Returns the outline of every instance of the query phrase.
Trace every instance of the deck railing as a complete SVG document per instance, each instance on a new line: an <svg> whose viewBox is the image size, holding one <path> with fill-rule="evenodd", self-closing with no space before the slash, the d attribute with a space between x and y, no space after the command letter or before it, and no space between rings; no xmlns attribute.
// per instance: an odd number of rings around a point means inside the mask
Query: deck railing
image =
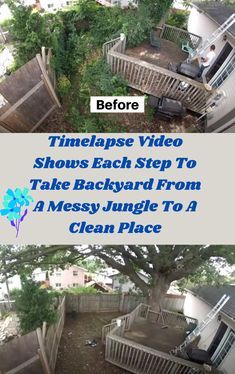
<svg viewBox="0 0 235 374"><path fill-rule="evenodd" d="M186 316L183 314L178 313L165 310L163 310L162 313L163 319L165 324L175 326L179 326L183 328L188 327L186 326L190 323L196 324L197 326L198 322L197 319L191 318L193 317Z"/></svg>
<svg viewBox="0 0 235 374"><path fill-rule="evenodd" d="M153 374L160 373L164 374L168 373L171 374L175 373L194 374L203 374L204 372L202 365L199 365L159 351L155 350L113 334L108 334L106 341L105 358L107 361L133 373Z"/></svg>
<svg viewBox="0 0 235 374"><path fill-rule="evenodd" d="M158 97L166 96L172 99L179 100L187 108L195 112L202 114L204 113L207 107L207 101L214 95L214 91L210 87L191 79L166 69L141 60L137 58L131 57L125 54L126 42L126 37L121 37L104 44L103 49L104 56L107 62L110 66L113 74L120 74L127 82L129 86L144 93Z"/></svg>
<svg viewBox="0 0 235 374"><path fill-rule="evenodd" d="M194 373L201 374L204 372L202 366L180 358L147 347L124 338L125 332L130 329L133 323L140 318L151 320L153 315L156 319L154 320L159 322L175 325L176 320L179 327L179 322L185 324L181 327L186 327L187 322L192 321L196 322L197 320L183 315L165 310L161 313L152 311L150 306L145 304L141 304L130 313L113 320L111 324L104 326L102 333L102 338L106 345L105 350L105 359L109 362L133 373L153 374L158 373L179 373L190 374Z"/></svg>
<svg viewBox="0 0 235 374"><path fill-rule="evenodd" d="M171 41L175 43L180 47L181 47L182 43L186 43L188 42L191 48L196 49L200 45L202 41L202 37L198 35L191 33L186 30L181 29L176 27L165 24L164 24L161 31L160 38L165 39Z"/></svg>

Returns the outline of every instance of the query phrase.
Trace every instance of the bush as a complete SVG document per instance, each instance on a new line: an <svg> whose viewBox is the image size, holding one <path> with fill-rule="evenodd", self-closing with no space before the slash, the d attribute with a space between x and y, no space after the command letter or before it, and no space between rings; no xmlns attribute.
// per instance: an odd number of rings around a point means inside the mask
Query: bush
<svg viewBox="0 0 235 374"><path fill-rule="evenodd" d="M82 294L97 294L100 292L95 289L96 288L91 287L77 286L78 287L69 288L63 291L63 293L71 294L75 295Z"/></svg>
<svg viewBox="0 0 235 374"><path fill-rule="evenodd" d="M71 83L69 79L64 75L61 75L58 79L57 89L59 94L62 98L68 95L71 88Z"/></svg>
<svg viewBox="0 0 235 374"><path fill-rule="evenodd" d="M41 289L39 285L34 282L30 279L23 278L22 281L22 289L18 291L15 295L16 307L17 314L19 318L22 332L25 334L36 329L36 328L41 327L43 322L45 321L49 324L54 323L57 319L57 314L54 308L54 303L55 299L53 293L49 292L45 289Z"/></svg>
<svg viewBox="0 0 235 374"><path fill-rule="evenodd" d="M189 12L185 10L178 10L174 9L171 13L168 19L167 19L166 23L172 26L179 27L177 28L187 29L188 18L189 16Z"/></svg>
<svg viewBox="0 0 235 374"><path fill-rule="evenodd" d="M126 96L128 91L127 86L127 82L119 75L113 75L109 66L104 59L99 59L83 65L84 67L81 73L80 90L84 102L89 102L91 96Z"/></svg>

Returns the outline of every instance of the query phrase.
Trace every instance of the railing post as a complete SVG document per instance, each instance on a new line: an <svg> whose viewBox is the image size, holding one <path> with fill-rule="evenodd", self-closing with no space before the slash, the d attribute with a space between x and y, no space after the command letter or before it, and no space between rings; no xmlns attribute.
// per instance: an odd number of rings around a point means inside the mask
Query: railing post
<svg viewBox="0 0 235 374"><path fill-rule="evenodd" d="M166 26L167 25L163 24L161 33L160 34L160 38L162 38L165 30Z"/></svg>

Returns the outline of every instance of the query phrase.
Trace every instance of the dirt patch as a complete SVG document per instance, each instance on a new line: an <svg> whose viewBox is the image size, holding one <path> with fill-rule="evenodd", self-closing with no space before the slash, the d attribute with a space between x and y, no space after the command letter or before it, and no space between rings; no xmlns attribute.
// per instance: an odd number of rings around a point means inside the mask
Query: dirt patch
<svg viewBox="0 0 235 374"><path fill-rule="evenodd" d="M119 314L109 313L105 313L97 314L86 313L82 314L78 314L76 318L72 318L72 315L67 315L65 325L60 344L56 368L56 374L111 374L127 374L128 372L108 363L104 359L105 355L104 346L101 341L101 335L102 327L107 324L110 323L111 319L117 317ZM95 339L98 344L96 347L86 346L86 340L90 340Z"/></svg>
<svg viewBox="0 0 235 374"><path fill-rule="evenodd" d="M161 120L156 117L152 120L149 121L147 114L138 114L134 113L132 114L120 114L116 115L115 121L120 123L126 130L126 132L131 133L141 132L150 133L190 133L199 132L200 130L196 122L196 117L188 113L185 117L181 118L175 118L171 120ZM110 115L109 114L110 118L115 115Z"/></svg>
<svg viewBox="0 0 235 374"><path fill-rule="evenodd" d="M108 119L112 121L119 128L120 126L120 132L136 133L140 132L153 133L193 133L201 131L196 121L196 117L189 113L183 118L176 118L171 120L166 121L156 118L149 120L148 115L146 114L140 114L133 113L129 114L113 114L101 115L101 118ZM61 109L56 111L38 128L36 132L43 133L61 132L64 133L73 133L77 132L73 125L69 124L66 120L64 111Z"/></svg>

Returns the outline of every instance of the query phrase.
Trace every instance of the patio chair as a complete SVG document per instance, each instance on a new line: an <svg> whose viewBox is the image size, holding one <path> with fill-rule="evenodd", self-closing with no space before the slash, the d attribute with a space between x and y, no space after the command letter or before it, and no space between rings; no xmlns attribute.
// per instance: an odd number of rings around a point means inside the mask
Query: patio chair
<svg viewBox="0 0 235 374"><path fill-rule="evenodd" d="M150 33L150 42L151 46L156 47L154 48L160 49L161 47L161 43L159 39L156 35L154 30L153 29Z"/></svg>
<svg viewBox="0 0 235 374"><path fill-rule="evenodd" d="M182 42L181 48L183 52L185 52L189 54L190 55L192 55L194 51L194 49L190 46L189 41L185 42Z"/></svg>

